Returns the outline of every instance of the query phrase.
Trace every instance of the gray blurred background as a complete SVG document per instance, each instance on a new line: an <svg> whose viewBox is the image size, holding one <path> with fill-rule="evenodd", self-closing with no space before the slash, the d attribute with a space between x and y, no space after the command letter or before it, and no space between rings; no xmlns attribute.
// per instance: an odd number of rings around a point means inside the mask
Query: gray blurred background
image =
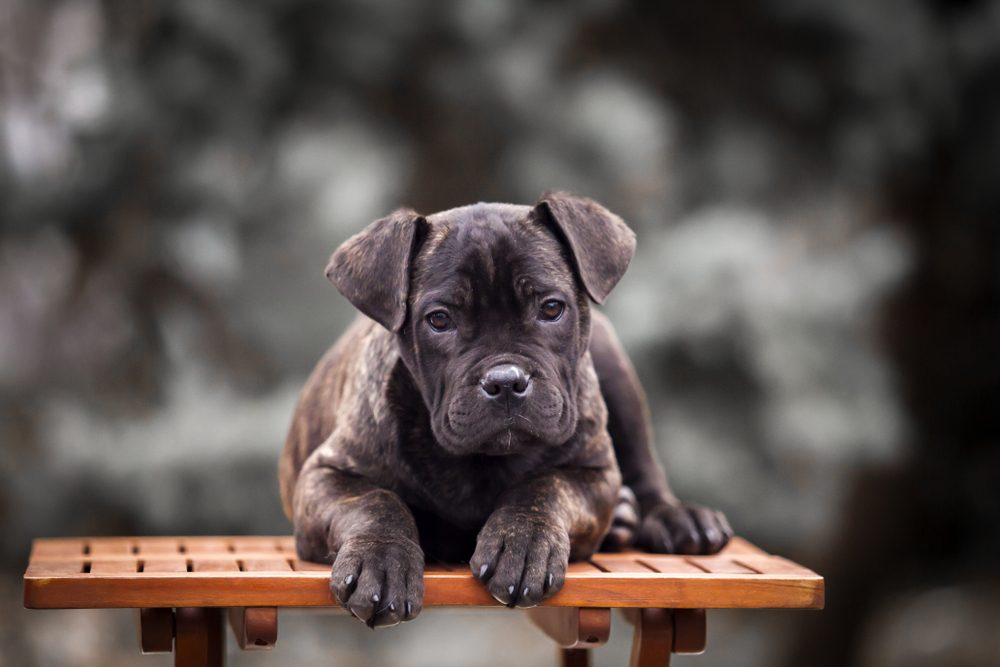
<svg viewBox="0 0 1000 667"><path fill-rule="evenodd" d="M19 580L33 536L290 532L278 502L275 465L297 392L316 359L354 315L321 274L329 253L347 236L401 204L429 212L481 200L532 203L543 190L563 188L594 197L624 217L640 236L634 265L607 305L651 398L659 449L680 496L725 509L740 534L826 574L829 604L824 612L712 612L705 655L675 660L678 665L994 666L1000 663L1000 532L1000 267L1000 4L986 1L786 0L689 3L307 0L1 0L0 16L0 663L14 665L169 664L169 657L139 657L129 612L29 612L21 609ZM285 613L275 652L231 655L234 665L552 664L552 646L517 613L434 611L407 626L374 633L345 617ZM597 664L625 663L629 633L617 620L609 646L596 652Z"/></svg>

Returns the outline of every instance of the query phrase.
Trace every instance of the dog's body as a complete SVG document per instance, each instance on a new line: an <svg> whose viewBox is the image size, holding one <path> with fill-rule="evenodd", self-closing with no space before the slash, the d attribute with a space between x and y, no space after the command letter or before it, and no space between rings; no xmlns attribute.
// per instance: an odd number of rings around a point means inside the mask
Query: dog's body
<svg viewBox="0 0 1000 667"><path fill-rule="evenodd" d="M600 303L624 272L634 249L634 237L621 220L590 200L557 193L535 207L480 204L424 217L403 210L379 221L344 244L332 257L327 277L368 317L359 319L321 361L303 391L281 461L281 489L285 512L294 520L298 551L303 558L333 563L332 589L343 605L371 625L388 625L415 617L421 606L424 553L436 560L467 561L497 599L512 606L532 606L560 588L568 559L588 557L607 535L617 503L618 524L610 539L620 545L631 540L656 551L710 552L722 547L731 534L723 516L708 509L685 507L672 495L652 453L648 409L631 365L606 318L590 310L588 298ZM638 498L638 508L619 502L622 479Z"/></svg>

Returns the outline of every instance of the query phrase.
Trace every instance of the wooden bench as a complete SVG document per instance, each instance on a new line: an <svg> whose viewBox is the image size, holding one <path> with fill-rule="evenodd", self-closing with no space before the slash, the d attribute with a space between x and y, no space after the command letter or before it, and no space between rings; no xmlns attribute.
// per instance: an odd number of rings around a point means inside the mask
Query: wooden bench
<svg viewBox="0 0 1000 667"><path fill-rule="evenodd" d="M272 649L277 639L277 609L283 607L337 607L328 587L329 566L298 560L290 537L139 537L109 538L36 539L24 579L24 605L31 609L130 608L138 609L139 641L142 653L175 652L175 665L221 665L225 659L224 614L233 630L239 647L246 650ZM635 627L631 665L669 665L670 653L699 653L704 649L706 636L705 608L823 608L825 583L819 575L786 559L769 554L738 537L722 553L712 556L667 556L642 553L596 554L590 561L570 564L564 588L543 605L526 611L533 622L560 645L563 665L587 665L590 649L605 643L610 634L611 608L621 608ZM425 572L425 606L499 606L464 565L430 565Z"/></svg>

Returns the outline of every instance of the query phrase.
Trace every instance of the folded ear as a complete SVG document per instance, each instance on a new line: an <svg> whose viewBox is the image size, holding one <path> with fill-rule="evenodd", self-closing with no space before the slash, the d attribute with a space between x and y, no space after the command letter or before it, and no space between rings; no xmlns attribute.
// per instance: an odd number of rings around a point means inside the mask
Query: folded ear
<svg viewBox="0 0 1000 667"><path fill-rule="evenodd" d="M344 242L332 255L326 269L326 276L357 309L391 331L398 332L405 322L409 287L410 266L417 244L427 223L422 216L409 209L401 209L376 221Z"/></svg>
<svg viewBox="0 0 1000 667"><path fill-rule="evenodd" d="M544 193L536 206L536 211L541 219L549 222L563 238L571 253L578 275L592 300L600 304L623 276L634 254L636 244L635 235L622 219L591 199L562 192Z"/></svg>

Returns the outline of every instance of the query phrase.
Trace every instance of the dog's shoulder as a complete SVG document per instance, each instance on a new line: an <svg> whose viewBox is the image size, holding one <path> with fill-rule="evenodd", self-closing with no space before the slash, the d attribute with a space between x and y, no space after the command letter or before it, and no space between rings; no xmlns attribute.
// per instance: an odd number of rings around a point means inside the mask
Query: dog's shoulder
<svg viewBox="0 0 1000 667"><path fill-rule="evenodd" d="M375 431L391 428L387 394L392 371L399 360L393 335L373 320L359 315L339 339L323 355L300 393L281 459L279 471L283 501L286 511L290 512L290 501L299 472L306 459L336 431L349 437L352 432L360 439L370 438Z"/></svg>

